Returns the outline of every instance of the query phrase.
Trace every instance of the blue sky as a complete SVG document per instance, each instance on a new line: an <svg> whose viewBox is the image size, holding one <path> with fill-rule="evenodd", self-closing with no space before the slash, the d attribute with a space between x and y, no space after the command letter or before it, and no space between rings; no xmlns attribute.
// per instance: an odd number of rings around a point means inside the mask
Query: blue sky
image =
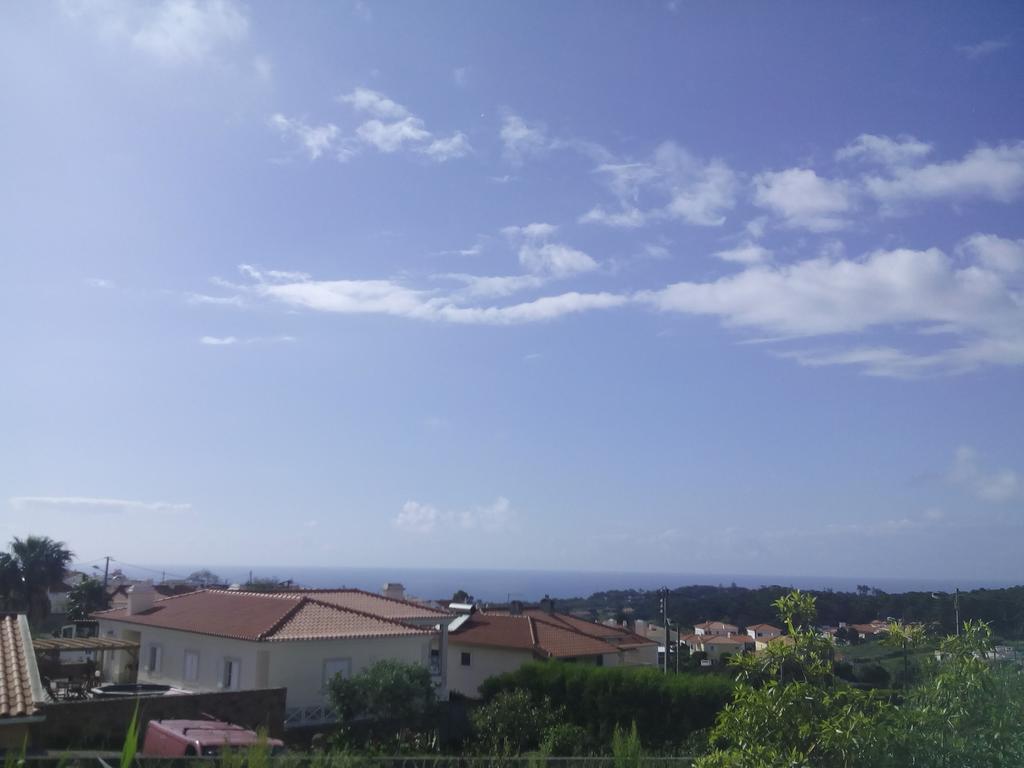
<svg viewBox="0 0 1024 768"><path fill-rule="evenodd" d="M145 4L72 1L7 5L0 31L0 353L0 537L42 532L67 541L84 561L111 554L126 562L552 568L1019 580L1024 527L1024 112L1020 92L1024 15L1019 3L331 3L294 5L170 0Z"/></svg>

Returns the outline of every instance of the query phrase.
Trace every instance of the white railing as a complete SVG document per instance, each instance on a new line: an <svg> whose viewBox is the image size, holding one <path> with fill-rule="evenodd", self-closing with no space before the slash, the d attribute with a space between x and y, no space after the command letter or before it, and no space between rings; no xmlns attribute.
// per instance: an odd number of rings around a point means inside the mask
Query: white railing
<svg viewBox="0 0 1024 768"><path fill-rule="evenodd" d="M328 704L322 704L302 707L290 707L285 710L285 728L305 727L330 724L336 722L338 717L334 709Z"/></svg>

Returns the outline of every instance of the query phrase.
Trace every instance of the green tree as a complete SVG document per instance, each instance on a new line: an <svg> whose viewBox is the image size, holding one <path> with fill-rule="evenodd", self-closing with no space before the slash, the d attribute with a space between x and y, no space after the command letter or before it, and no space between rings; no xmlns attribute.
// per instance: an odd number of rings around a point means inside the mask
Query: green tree
<svg viewBox="0 0 1024 768"><path fill-rule="evenodd" d="M95 611L105 609L108 605L108 597L106 591L101 582L95 579L88 578L75 585L68 593L67 618L73 621L86 620Z"/></svg>
<svg viewBox="0 0 1024 768"><path fill-rule="evenodd" d="M190 573L186 579L187 583L199 586L203 586L223 583L220 576L208 569L201 569Z"/></svg>
<svg viewBox="0 0 1024 768"><path fill-rule="evenodd" d="M940 645L940 658L932 675L910 691L899 711L899 718L894 729L893 765L924 768L1015 768L1024 765L1024 678L1019 668L994 662L990 657L993 649L992 633L987 623L966 622L960 635L946 638Z"/></svg>
<svg viewBox="0 0 1024 768"><path fill-rule="evenodd" d="M482 753L493 756L517 755L539 747L546 733L564 720L564 709L555 707L547 697L536 700L525 690L517 689L501 692L486 704L475 710L471 716L478 746Z"/></svg>
<svg viewBox="0 0 1024 768"><path fill-rule="evenodd" d="M422 665L390 660L381 660L348 679L337 674L328 684L330 700L338 714L343 729L362 722L373 739L396 733L404 728L421 729L435 711L436 696L429 670Z"/></svg>
<svg viewBox="0 0 1024 768"><path fill-rule="evenodd" d="M767 768L777 766L837 768L882 764L886 754L883 722L891 711L886 701L873 693L838 684L833 673L833 648L831 640L822 636L813 626L816 613L814 596L795 591L774 601L791 641L771 643L762 654L734 656L732 663L739 673L733 701L721 712L710 737L715 750L698 761L699 768Z"/></svg>
<svg viewBox="0 0 1024 768"><path fill-rule="evenodd" d="M14 556L7 552L0 552L0 609L8 611L16 607L21 593L22 585L20 570Z"/></svg>
<svg viewBox="0 0 1024 768"><path fill-rule="evenodd" d="M927 636L923 627L915 624L908 624L895 620L889 622L886 634L881 640L881 644L894 648L901 649L904 663L903 686L905 690L910 687L910 671L909 656L911 651L915 651L927 642Z"/></svg>
<svg viewBox="0 0 1024 768"><path fill-rule="evenodd" d="M11 555L16 563L18 575L21 581L20 590L16 590L16 598L29 616L30 623L34 624L43 619L49 614L49 603L47 591L61 582L65 571L73 557L73 553L65 547L64 543L45 537L29 536L24 539L14 538L10 545Z"/></svg>

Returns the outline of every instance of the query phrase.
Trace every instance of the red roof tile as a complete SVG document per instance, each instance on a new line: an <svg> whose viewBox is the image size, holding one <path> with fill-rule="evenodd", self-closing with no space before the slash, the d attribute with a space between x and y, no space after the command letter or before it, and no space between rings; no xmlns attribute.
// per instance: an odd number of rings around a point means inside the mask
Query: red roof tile
<svg viewBox="0 0 1024 768"><path fill-rule="evenodd" d="M38 711L40 702L36 700L36 693L39 689L38 674L25 620L14 613L0 616L0 724L6 718L30 717Z"/></svg>
<svg viewBox="0 0 1024 768"><path fill-rule="evenodd" d="M409 620L432 619L440 620L451 617L449 613L407 600L396 599L357 589L342 589L312 590L297 590L279 594L303 595L330 604L375 615L384 618L399 620Z"/></svg>
<svg viewBox="0 0 1024 768"><path fill-rule="evenodd" d="M575 629L565 615L530 611L515 616L505 613L475 613L448 636L452 644L480 645L530 651L540 657L569 658L615 653L620 649L615 640L607 641ZM600 627L589 622L582 622L593 627ZM652 644L638 637L642 644ZM622 639L621 629L618 638Z"/></svg>
<svg viewBox="0 0 1024 768"><path fill-rule="evenodd" d="M423 634L427 631L378 616L332 605L295 593L254 593L225 590L209 590L205 589L156 600L152 608L130 616L125 606L92 614L95 619L119 621L182 631L254 641L272 641Z"/></svg>

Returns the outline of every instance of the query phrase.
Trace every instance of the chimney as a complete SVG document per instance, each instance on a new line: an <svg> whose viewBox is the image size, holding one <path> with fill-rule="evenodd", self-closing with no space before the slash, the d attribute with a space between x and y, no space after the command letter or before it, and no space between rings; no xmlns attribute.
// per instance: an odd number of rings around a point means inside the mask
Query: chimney
<svg viewBox="0 0 1024 768"><path fill-rule="evenodd" d="M135 615L143 612L153 607L155 596L155 591L152 583L148 582L139 582L129 588L127 596L128 600L127 609L127 615Z"/></svg>
<svg viewBox="0 0 1024 768"><path fill-rule="evenodd" d="M382 593L385 597L400 600L405 600L405 590L403 584L396 582L388 582L383 586Z"/></svg>
<svg viewBox="0 0 1024 768"><path fill-rule="evenodd" d="M551 614L555 613L555 600L547 595L540 601L541 607L546 613Z"/></svg>
<svg viewBox="0 0 1024 768"><path fill-rule="evenodd" d="M523 605L522 601L516 600L510 601L510 614L516 616L522 615Z"/></svg>

